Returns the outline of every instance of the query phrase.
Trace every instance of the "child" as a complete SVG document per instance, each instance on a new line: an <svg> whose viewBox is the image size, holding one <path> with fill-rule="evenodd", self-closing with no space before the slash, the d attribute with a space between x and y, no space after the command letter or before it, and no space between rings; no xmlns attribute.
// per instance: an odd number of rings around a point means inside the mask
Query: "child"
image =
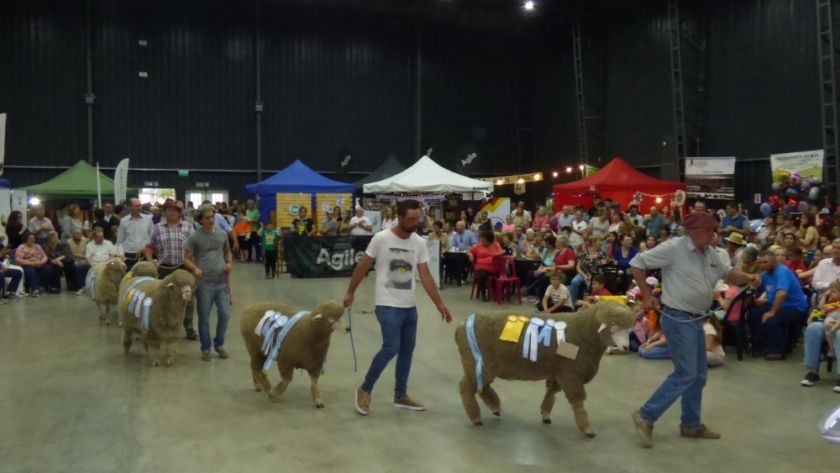
<svg viewBox="0 0 840 473"><path fill-rule="evenodd" d="M826 333L826 339L829 349L830 354L834 352L834 341L837 330L840 329L840 281L834 281L829 285L829 290L824 292L819 304L819 309L825 312L824 328Z"/></svg>
<svg viewBox="0 0 840 473"><path fill-rule="evenodd" d="M278 232L274 227L273 222L267 222L264 228L260 228L257 233L262 239L262 245L264 253L264 263L266 275L266 279L272 279L276 277Z"/></svg>
<svg viewBox="0 0 840 473"><path fill-rule="evenodd" d="M787 261L784 262L785 266L798 276L807 269L803 261L803 252L801 248L797 247L792 247L787 250ZM805 281L800 279L800 283L804 288L805 284Z"/></svg>
<svg viewBox="0 0 840 473"><path fill-rule="evenodd" d="M722 346L723 328L716 315L712 315L704 322L703 327L705 334L707 354L707 367L713 367L720 366L723 362L725 357L725 353Z"/></svg>
<svg viewBox="0 0 840 473"><path fill-rule="evenodd" d="M580 300L575 304L580 308L585 308L591 306L595 301L595 296L611 296L612 294L605 288L606 280L606 276L602 274L597 274L592 277L591 282L592 286L592 290L587 300Z"/></svg>
<svg viewBox="0 0 840 473"><path fill-rule="evenodd" d="M638 352L644 359L668 359L670 356L665 335L659 329L645 341L639 348Z"/></svg>
<svg viewBox="0 0 840 473"><path fill-rule="evenodd" d="M552 313L573 312L570 300L571 296L567 288L562 284L565 277L561 272L552 272L550 276L550 284L547 289L543 298L538 304L538 310L546 314Z"/></svg>

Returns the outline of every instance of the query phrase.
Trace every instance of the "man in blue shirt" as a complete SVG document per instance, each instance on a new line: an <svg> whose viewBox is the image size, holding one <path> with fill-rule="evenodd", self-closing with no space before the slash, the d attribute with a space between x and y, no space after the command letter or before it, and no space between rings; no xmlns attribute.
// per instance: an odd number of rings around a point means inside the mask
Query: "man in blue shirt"
<svg viewBox="0 0 840 473"><path fill-rule="evenodd" d="M772 361L780 360L785 349L785 330L788 325L802 322L805 318L809 307L809 303L795 274L785 266L780 264L773 253L768 251L762 251L758 260L759 265L762 270L761 277L761 283L754 287L763 292L765 296L756 301L757 307L749 311L748 319L753 337L760 335L766 348L765 360Z"/></svg>
<svg viewBox="0 0 840 473"><path fill-rule="evenodd" d="M461 285L462 280L466 280L466 270L467 258L464 252L477 243L476 237L470 230L466 229L463 221L456 222L456 230L450 241L450 251L457 251L462 254L452 253L445 255L445 261L446 265L449 270L449 277L456 280L457 286Z"/></svg>
<svg viewBox="0 0 840 473"><path fill-rule="evenodd" d="M724 239L729 238L732 232L740 233L746 238L750 236L749 223L747 217L741 214L738 209L738 205L734 202L729 202L726 206L726 211L727 215L721 220L721 224L718 233Z"/></svg>

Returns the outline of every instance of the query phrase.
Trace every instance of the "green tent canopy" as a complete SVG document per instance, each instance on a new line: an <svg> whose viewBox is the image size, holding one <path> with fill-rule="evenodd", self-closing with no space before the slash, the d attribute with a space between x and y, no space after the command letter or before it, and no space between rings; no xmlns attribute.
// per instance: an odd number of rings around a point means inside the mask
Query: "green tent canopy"
<svg viewBox="0 0 840 473"><path fill-rule="evenodd" d="M94 167L84 161L79 161L74 166L50 180L36 185L29 186L25 188L28 194L41 196L89 198L94 200L97 196L97 173L100 179L100 187L103 200L113 199L114 191L114 180L101 173L98 173ZM137 189L128 188L127 196L137 195Z"/></svg>

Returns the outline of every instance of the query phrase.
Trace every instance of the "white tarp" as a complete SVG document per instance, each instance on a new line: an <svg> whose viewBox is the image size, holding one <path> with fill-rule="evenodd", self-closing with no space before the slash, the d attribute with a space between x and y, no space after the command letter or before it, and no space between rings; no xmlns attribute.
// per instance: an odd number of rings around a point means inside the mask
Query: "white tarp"
<svg viewBox="0 0 840 473"><path fill-rule="evenodd" d="M415 164L399 174L378 182L364 184L363 192L367 194L374 193L398 192L409 193L452 192L477 192L481 191L492 192L494 184L469 178L443 168L428 157L423 155Z"/></svg>

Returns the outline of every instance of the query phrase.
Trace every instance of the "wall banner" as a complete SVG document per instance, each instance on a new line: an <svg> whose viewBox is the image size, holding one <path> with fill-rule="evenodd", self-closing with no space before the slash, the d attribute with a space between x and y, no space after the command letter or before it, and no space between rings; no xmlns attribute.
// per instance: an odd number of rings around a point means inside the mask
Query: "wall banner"
<svg viewBox="0 0 840 473"><path fill-rule="evenodd" d="M823 179L824 150L813 150L809 151L779 154L774 154L770 156L773 183L779 183L783 176L789 177L797 173L802 180Z"/></svg>
<svg viewBox="0 0 840 473"><path fill-rule="evenodd" d="M685 170L686 193L687 197L710 199L733 200L735 196L735 157L698 157L686 159Z"/></svg>
<svg viewBox="0 0 840 473"><path fill-rule="evenodd" d="M337 237L325 236L316 237L300 236L290 236L285 231L282 239L283 255L288 273L295 277L302 278L350 277L358 263L362 258L373 236L341 236Z"/></svg>

